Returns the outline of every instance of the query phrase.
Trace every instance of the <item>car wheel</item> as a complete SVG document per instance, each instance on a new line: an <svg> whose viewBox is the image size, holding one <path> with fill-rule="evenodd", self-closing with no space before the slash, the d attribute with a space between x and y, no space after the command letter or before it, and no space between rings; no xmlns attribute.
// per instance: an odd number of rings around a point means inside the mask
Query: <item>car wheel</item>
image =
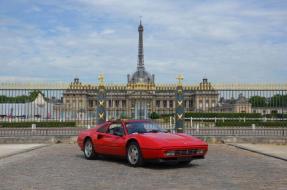
<svg viewBox="0 0 287 190"><path fill-rule="evenodd" d="M134 167L140 166L143 165L143 159L141 153L140 147L139 147L138 143L134 142L132 142L128 145L127 150L127 159L130 165Z"/></svg>
<svg viewBox="0 0 287 190"><path fill-rule="evenodd" d="M87 139L84 144L84 154L86 159L91 160L96 158L96 155L93 144L92 143L91 139Z"/></svg>

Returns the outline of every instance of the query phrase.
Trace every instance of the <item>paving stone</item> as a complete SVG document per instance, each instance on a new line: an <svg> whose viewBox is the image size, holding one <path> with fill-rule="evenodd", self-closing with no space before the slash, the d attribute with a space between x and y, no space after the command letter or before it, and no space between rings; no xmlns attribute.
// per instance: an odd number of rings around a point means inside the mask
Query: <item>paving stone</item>
<svg viewBox="0 0 287 190"><path fill-rule="evenodd" d="M230 190L241 189L287 189L287 164L285 161L242 150L237 148L225 145L211 145L206 159L193 161L189 166L185 167L173 165L167 165L149 164L144 167L134 168L128 166L126 161L122 160L108 158L97 160L86 160L76 144L57 144L28 152L0 160L0 190L14 190L21 189L25 190L36 189L42 190L51 189L65 189L69 190L78 189L122 189L126 190L133 189L145 190L156 189L181 189L185 190L196 189L226 189Z"/></svg>

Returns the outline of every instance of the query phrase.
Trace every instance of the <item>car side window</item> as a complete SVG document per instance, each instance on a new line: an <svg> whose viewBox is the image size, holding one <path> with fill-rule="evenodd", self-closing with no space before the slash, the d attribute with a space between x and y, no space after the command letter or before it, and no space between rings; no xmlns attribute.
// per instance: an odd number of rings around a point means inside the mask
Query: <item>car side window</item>
<svg viewBox="0 0 287 190"><path fill-rule="evenodd" d="M122 136L124 135L124 131L122 125L119 123L113 123L115 124L111 124L108 129L106 133L107 133L118 136Z"/></svg>
<svg viewBox="0 0 287 190"><path fill-rule="evenodd" d="M128 132L128 134L137 133L142 133L146 132L146 128L145 130L144 125L143 123L130 123L126 125Z"/></svg>
<svg viewBox="0 0 287 190"><path fill-rule="evenodd" d="M107 126L105 125L101 127L97 130L97 132L104 133L107 131Z"/></svg>

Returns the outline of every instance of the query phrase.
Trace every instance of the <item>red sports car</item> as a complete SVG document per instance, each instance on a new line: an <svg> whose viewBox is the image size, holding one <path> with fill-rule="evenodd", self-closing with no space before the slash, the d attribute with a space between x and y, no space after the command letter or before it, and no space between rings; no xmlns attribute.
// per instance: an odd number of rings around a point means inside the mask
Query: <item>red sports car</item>
<svg viewBox="0 0 287 190"><path fill-rule="evenodd" d="M163 161L175 161L184 164L188 164L195 159L203 159L205 156L208 149L208 144L199 139L182 133L171 134L167 132L151 121L139 120L129 120L125 121L109 121L94 128L81 132L78 137L77 142L87 159L93 159L100 155L111 155L125 157L131 166L140 166L146 161L152 160Z"/></svg>

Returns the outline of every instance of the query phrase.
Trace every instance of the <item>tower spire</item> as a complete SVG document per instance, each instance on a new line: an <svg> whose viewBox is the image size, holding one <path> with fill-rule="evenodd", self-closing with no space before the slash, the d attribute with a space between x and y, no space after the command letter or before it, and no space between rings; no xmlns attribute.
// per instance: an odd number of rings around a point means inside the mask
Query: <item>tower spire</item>
<svg viewBox="0 0 287 190"><path fill-rule="evenodd" d="M143 35L144 27L143 29L141 18L140 20L140 24L138 28L139 35L138 50L138 63L137 68L138 70L142 70L146 69L144 67L144 56L143 41Z"/></svg>
<svg viewBox="0 0 287 190"><path fill-rule="evenodd" d="M154 85L154 75L152 75L145 70L144 63L143 37L143 33L144 29L140 18L140 22L138 28L139 35L138 48L138 58L137 67L137 71L132 74L127 76L128 80L128 83L131 84L141 83L150 84Z"/></svg>

